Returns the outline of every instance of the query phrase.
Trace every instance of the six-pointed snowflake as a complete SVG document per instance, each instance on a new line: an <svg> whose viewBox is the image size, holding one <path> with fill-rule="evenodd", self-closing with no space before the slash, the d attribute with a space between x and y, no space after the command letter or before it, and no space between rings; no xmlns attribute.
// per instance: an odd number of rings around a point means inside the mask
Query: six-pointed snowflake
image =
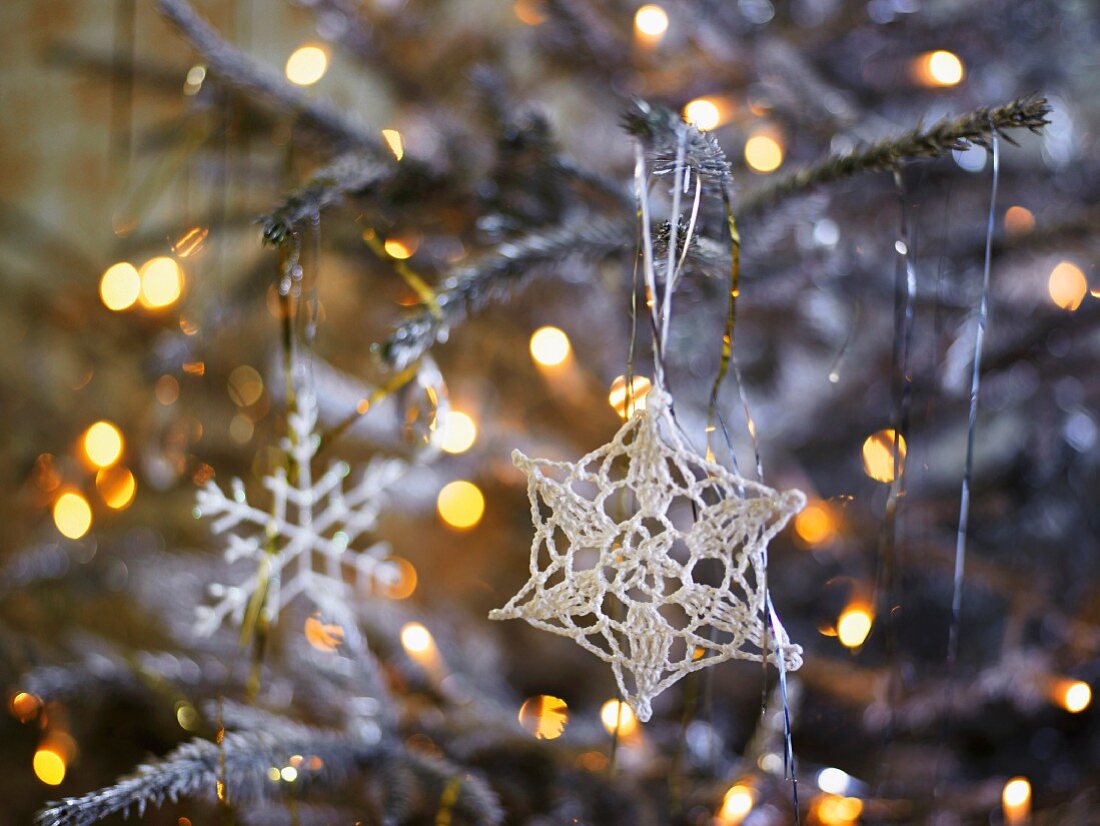
<svg viewBox="0 0 1100 826"><path fill-rule="evenodd" d="M288 416L288 436L282 442L296 472L291 480L283 467L262 479L271 496L271 507L266 511L249 504L242 481L234 479L229 497L211 480L198 492L195 513L197 517L214 517L212 532L219 534L230 531L225 556L230 563L245 558L256 562L256 572L236 586L214 585L210 590L215 602L199 608L195 631L209 635L229 618L240 625L258 589L267 589L262 604L269 620L277 617L281 606L303 594L324 614L347 622L355 595L375 586L392 586L399 572L387 559L389 547L378 542L359 552L352 548L360 536L375 529L387 487L407 470L406 462L394 459L373 460L358 483L345 492L342 486L351 469L344 462L334 462L315 483L312 479L311 462L319 447L316 400L311 393L299 394L297 411Z"/></svg>
<svg viewBox="0 0 1100 826"><path fill-rule="evenodd" d="M691 671L729 659L765 659L791 670L801 666L801 647L792 644L777 619L768 626L766 582L766 545L806 501L796 489L782 493L742 478L684 448L671 415L668 396L656 387L646 398L646 407L637 411L609 443L574 463L531 459L516 451L513 460L526 474L535 532L530 561L530 580L504 608L491 612L490 619L523 618L535 627L568 637L610 664L621 692L642 721L650 719L652 699Z"/></svg>

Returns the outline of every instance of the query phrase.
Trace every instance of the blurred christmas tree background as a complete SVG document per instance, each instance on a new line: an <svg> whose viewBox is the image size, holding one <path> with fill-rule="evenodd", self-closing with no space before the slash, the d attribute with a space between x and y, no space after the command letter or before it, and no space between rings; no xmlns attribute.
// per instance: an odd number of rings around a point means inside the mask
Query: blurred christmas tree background
<svg viewBox="0 0 1100 826"><path fill-rule="evenodd" d="M611 439L625 414L632 309L647 299L633 278L638 237L634 142L666 173L682 115L692 124L689 160L731 184L708 190L688 249L664 365L686 435L747 476L807 493L808 505L771 544L768 587L805 664L787 677L799 819L806 823L1097 823L1100 740L1090 687L1100 678L1098 492L1097 267L1100 15L1094 3L1045 0L667 0L643 6L617 0L329 0L212 2L62 1L4 6L0 218L3 546L0 550L0 676L8 709L0 721L0 823L27 824L54 799L41 824L117 822L128 807L151 823L794 823L794 785L785 775L784 706L775 669L734 661L694 673L660 696L644 726L622 707L610 668L569 641L520 624L486 621L527 580L532 511L510 451L571 461ZM289 599L270 626L254 617L196 636L195 617L256 571L255 561L224 562L225 537L196 515L196 491L240 477L251 501L280 469L301 481L283 445L303 408L302 369L317 399L315 479L331 464L386 476L355 509L378 508L354 549L388 550L387 576L360 581L349 618ZM719 387L717 432L705 433L730 307L731 253L740 265L733 350L737 366ZM991 279L976 429L967 429L985 263ZM672 232L664 175L652 187L658 248ZM965 566L959 569L960 488L973 447ZM635 382L653 375L647 324L639 324ZM727 191L741 242L732 246L721 191Z"/></svg>

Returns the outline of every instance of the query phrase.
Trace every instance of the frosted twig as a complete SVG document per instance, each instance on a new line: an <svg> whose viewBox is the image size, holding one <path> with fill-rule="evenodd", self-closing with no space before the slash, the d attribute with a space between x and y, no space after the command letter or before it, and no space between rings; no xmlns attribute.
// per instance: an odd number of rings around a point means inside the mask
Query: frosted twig
<svg viewBox="0 0 1100 826"><path fill-rule="evenodd" d="M738 205L736 212L739 218L760 213L785 198L867 171L882 171L895 168L902 160L939 157L955 150L965 148L968 143L986 145L994 133L1013 143L1004 130L1025 129L1037 133L1049 122L1045 119L1051 110L1045 98L1029 96L992 109L983 107L953 119L943 119L927 129L917 127L897 137L880 141L844 154L831 156L779 179L774 183L748 194Z"/></svg>
<svg viewBox="0 0 1100 826"><path fill-rule="evenodd" d="M379 157L388 157L389 153L378 136L361 123L353 120L327 101L317 99L292 85L276 71L261 64L229 44L203 19L198 15L186 0L157 0L158 10L177 27L195 50L199 52L211 71L229 85L252 96L259 96L277 108L294 113L307 125L320 132L344 149L356 148Z"/></svg>

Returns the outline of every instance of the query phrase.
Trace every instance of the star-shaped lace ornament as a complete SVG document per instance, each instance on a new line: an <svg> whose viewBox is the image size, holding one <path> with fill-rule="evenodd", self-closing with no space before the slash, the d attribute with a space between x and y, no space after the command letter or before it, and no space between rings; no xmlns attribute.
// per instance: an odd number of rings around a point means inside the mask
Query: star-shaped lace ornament
<svg viewBox="0 0 1100 826"><path fill-rule="evenodd" d="M211 480L198 492L195 517L215 517L210 529L216 534L241 529L227 534L226 561L256 560L258 570L238 585L211 585L212 604L198 607L195 629L201 635L211 634L228 619L240 625L258 589L266 589L263 607L269 619L276 619L283 605L304 594L318 610L340 622L350 622L352 600L364 591L393 586L399 577L399 569L388 560L389 546L378 542L359 552L352 548L361 535L375 530L388 487L408 470L405 462L397 459L374 459L357 482L345 492L344 481L351 471L346 462L333 462L317 481L312 481L311 462L319 446L316 399L309 393L299 393L298 410L287 417L290 436L281 442L298 471L293 483L281 466L261 482L271 495L271 508L265 511L250 504L241 479L232 479L230 496Z"/></svg>
<svg viewBox="0 0 1100 826"><path fill-rule="evenodd" d="M652 699L690 672L730 659L766 660L790 670L801 666L801 648L791 643L779 620L769 623L766 608L766 550L768 541L805 505L805 496L795 489L782 493L743 478L685 448L676 430L666 394L656 387L610 442L574 463L532 459L515 450L512 460L527 476L535 534L531 550L530 579L505 607L489 613L492 620L521 618L538 628L570 638L611 665L620 691L642 721L650 719Z"/></svg>

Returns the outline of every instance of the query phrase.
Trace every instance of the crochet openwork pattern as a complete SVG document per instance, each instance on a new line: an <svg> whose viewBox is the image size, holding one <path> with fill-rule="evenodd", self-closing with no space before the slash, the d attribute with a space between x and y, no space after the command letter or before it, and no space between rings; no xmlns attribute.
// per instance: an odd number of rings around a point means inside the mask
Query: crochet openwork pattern
<svg viewBox="0 0 1100 826"><path fill-rule="evenodd" d="M526 475L535 531L530 560L531 579L504 607L490 613L491 620L521 618L538 628L568 637L611 665L621 693L643 722L651 718L651 700L688 673L729 659L766 660L793 670L801 665L801 647L792 644L778 620L766 629L766 544L806 502L797 489L782 493L740 477L686 449L677 434L666 395L656 387L645 399L646 405L624 424L612 441L574 463L531 459L515 450L512 460Z"/></svg>

